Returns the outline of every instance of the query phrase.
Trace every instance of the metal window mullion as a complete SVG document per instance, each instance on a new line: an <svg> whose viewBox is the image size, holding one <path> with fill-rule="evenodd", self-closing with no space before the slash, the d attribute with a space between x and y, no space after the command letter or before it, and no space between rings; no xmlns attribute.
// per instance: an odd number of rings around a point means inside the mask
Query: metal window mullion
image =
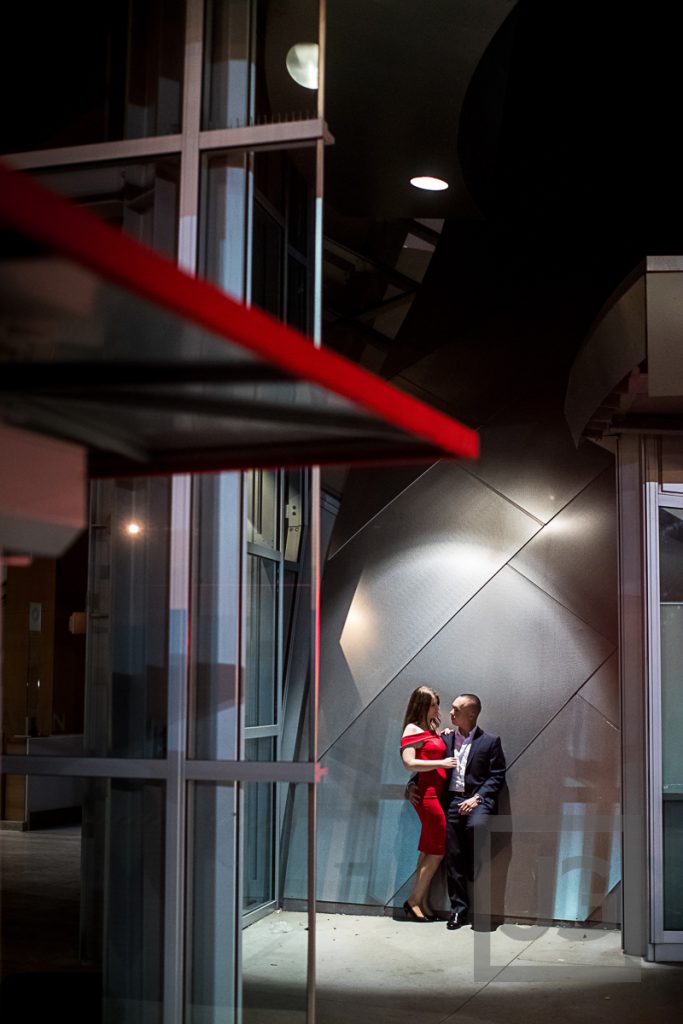
<svg viewBox="0 0 683 1024"><path fill-rule="evenodd" d="M310 554L311 646L310 650L309 757L317 777L318 767L318 719L320 644L320 508L321 494L319 466L313 466L310 475ZM308 876L307 880L308 914L307 955L307 1024L316 1024L316 933L317 929L316 906L317 872L316 854L317 832L317 782L308 785ZM316 143L314 236L313 249L313 313L312 336L314 345L319 348L322 343L322 268L323 238L324 150L324 141L320 138ZM325 60L327 17L326 0L319 0L318 46L319 50L318 75L318 117L324 125L325 109Z"/></svg>
<svg viewBox="0 0 683 1024"><path fill-rule="evenodd" d="M664 928L664 843L662 694L661 663L661 620L659 512L660 507L683 508L683 495L667 492L663 486L648 481L646 485L646 500L648 531L648 578L652 593L648 609L651 643L649 682L650 706L650 773L651 783L650 804L652 809L651 826L651 883L652 905L652 933L655 945L674 939L680 941L681 933Z"/></svg>
<svg viewBox="0 0 683 1024"><path fill-rule="evenodd" d="M18 170L31 170L120 161L172 155L182 151L182 134L168 135L71 146L2 155L3 162Z"/></svg>
<svg viewBox="0 0 683 1024"><path fill-rule="evenodd" d="M247 553L258 557L262 559L282 563L283 559L282 553L277 549L268 547L251 541L247 543Z"/></svg>
<svg viewBox="0 0 683 1024"><path fill-rule="evenodd" d="M170 557L167 764L166 805L165 828L166 832L164 898L164 1024L182 1024L184 983L184 919L186 884L186 828L187 810L185 772L187 753L187 723L189 652L187 643L190 608L191 492L191 477L178 475L172 481Z"/></svg>
<svg viewBox="0 0 683 1024"><path fill-rule="evenodd" d="M168 776L167 760L136 758L65 757L46 755L5 755L0 758L0 773L10 775L71 777L153 780L166 780Z"/></svg>
<svg viewBox="0 0 683 1024"><path fill-rule="evenodd" d="M204 0L187 0L181 146L179 202L178 264L187 272L195 274L197 265L197 242L199 199L199 139L201 123L201 106L203 63L203 34Z"/></svg>
<svg viewBox="0 0 683 1024"><path fill-rule="evenodd" d="M650 783L649 787L650 903L650 936L656 942L661 940L663 917L662 838L662 802L661 791L662 781L661 758L661 677L659 583L658 491L658 483L647 479L644 486L646 577L646 620L648 624L647 664L648 668L649 737L648 772Z"/></svg>
<svg viewBox="0 0 683 1024"><path fill-rule="evenodd" d="M233 888L233 895L235 911L233 917L233 946L236 952L233 965L233 990L235 994L234 1024L242 1024L243 1013L242 958L242 910L244 902L244 832L245 797L244 788L241 778L249 778L249 773L241 774L242 769L248 768L245 758L245 733L246 711L245 698L247 635L246 618L249 605L248 598L248 554L247 533L248 511L248 475L243 471L240 475L241 513L239 528L240 562L240 573L236 622L238 633L236 644L238 662L236 676L237 687L236 700L237 712L235 725L236 731L236 762L232 767L235 789L236 820L233 835L233 862L236 866ZM217 761L205 765L206 769L214 775L219 767ZM201 762L192 762L193 771L201 771Z"/></svg>

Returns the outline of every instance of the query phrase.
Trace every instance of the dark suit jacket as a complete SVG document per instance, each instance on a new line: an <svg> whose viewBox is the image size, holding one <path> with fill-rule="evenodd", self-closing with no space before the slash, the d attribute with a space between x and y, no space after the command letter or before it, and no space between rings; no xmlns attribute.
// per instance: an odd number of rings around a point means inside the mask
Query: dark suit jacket
<svg viewBox="0 0 683 1024"><path fill-rule="evenodd" d="M465 797L479 795L491 810L495 809L498 794L505 781L506 764L500 738L485 732L477 726L473 738L465 769ZM456 731L443 738L446 743L446 756L458 755L454 747ZM444 792L444 797L448 792L452 771L448 769Z"/></svg>

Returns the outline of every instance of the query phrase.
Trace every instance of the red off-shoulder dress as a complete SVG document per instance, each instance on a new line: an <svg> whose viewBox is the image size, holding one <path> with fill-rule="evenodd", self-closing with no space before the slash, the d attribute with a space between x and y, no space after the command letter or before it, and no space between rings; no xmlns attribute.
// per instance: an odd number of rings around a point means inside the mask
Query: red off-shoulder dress
<svg viewBox="0 0 683 1024"><path fill-rule="evenodd" d="M427 854L444 855L446 843L446 817L440 799L446 778L446 769L438 767L430 771L418 772L417 777L418 792L421 799L416 809L422 825L418 850ZM401 749L422 742L422 746L416 750L417 760L443 760L446 753L446 744L440 736L429 731L405 736L401 741Z"/></svg>

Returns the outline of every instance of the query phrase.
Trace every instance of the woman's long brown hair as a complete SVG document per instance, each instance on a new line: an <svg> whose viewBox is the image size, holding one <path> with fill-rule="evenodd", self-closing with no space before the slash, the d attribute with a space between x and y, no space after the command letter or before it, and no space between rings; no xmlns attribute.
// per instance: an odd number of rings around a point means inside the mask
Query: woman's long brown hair
<svg viewBox="0 0 683 1024"><path fill-rule="evenodd" d="M416 688L410 696L404 718L403 729L410 723L418 725L423 725L426 731L434 731L428 717L432 699L436 699L437 703L440 703L439 695L430 687L424 685Z"/></svg>

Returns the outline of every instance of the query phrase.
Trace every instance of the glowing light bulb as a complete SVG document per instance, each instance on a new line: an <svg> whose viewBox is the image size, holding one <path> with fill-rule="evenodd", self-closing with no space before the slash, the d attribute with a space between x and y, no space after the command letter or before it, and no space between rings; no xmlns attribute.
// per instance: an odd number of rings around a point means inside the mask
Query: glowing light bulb
<svg viewBox="0 0 683 1024"><path fill-rule="evenodd" d="M141 534L141 528L140 524L134 521L132 521L126 525L126 531L129 535L134 536Z"/></svg>
<svg viewBox="0 0 683 1024"><path fill-rule="evenodd" d="M410 179L411 185L422 190L437 191L448 189L449 185L445 180L430 176L418 176Z"/></svg>

